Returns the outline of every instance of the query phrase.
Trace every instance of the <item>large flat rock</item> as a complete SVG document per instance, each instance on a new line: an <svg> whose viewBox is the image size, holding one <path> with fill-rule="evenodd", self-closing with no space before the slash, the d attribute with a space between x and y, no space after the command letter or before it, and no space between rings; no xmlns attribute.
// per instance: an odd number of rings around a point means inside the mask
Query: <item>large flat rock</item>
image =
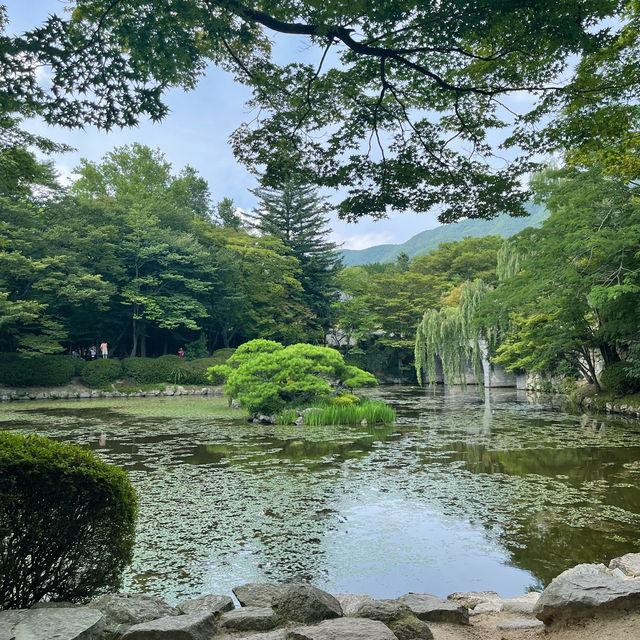
<svg viewBox="0 0 640 640"><path fill-rule="evenodd" d="M534 616L534 611L541 594L537 592L530 592L530 593L512 598L508 598L502 599L502 611L521 615L530 616Z"/></svg>
<svg viewBox="0 0 640 640"><path fill-rule="evenodd" d="M201 613L221 613L233 610L234 606L232 599L228 596L224 595L218 595L208 594L178 604L176 608L182 613L186 614Z"/></svg>
<svg viewBox="0 0 640 640"><path fill-rule="evenodd" d="M372 600L363 604L357 611L355 615L361 618L366 618L388 623L399 618L404 614L409 613L409 609L397 600L384 599L376 600Z"/></svg>
<svg viewBox="0 0 640 640"><path fill-rule="evenodd" d="M277 604L280 596L286 589L288 585L284 584L270 583L248 583L233 588L232 590L242 607L271 607Z"/></svg>
<svg viewBox="0 0 640 640"><path fill-rule="evenodd" d="M561 620L575 619L594 615L609 610L636 609L640 608L640 581L620 578L613 575L603 564L580 564L558 575L542 593L534 610L536 617L546 624L551 624Z"/></svg>
<svg viewBox="0 0 640 640"><path fill-rule="evenodd" d="M13 627L10 637L14 640L97 640L104 631L104 616L99 610L83 607L77 608L46 608L27 611Z"/></svg>
<svg viewBox="0 0 640 640"><path fill-rule="evenodd" d="M392 631L380 621L358 618L338 618L331 620L326 620L316 625L296 628L289 632L288 640L397 640Z"/></svg>
<svg viewBox="0 0 640 640"><path fill-rule="evenodd" d="M311 585L302 583L291 583L279 597L277 607L278 617L284 620L306 623L341 617L343 613L340 603L334 596Z"/></svg>
<svg viewBox="0 0 640 640"><path fill-rule="evenodd" d="M91 601L88 606L101 612L106 616L107 630L113 633L122 633L131 626L168 616L178 616L180 612L160 598L144 594L121 594L108 594L98 599Z"/></svg>
<svg viewBox="0 0 640 640"><path fill-rule="evenodd" d="M454 601L450 600L446 600L430 594L423 594L409 593L398 598L398 601L409 608L416 617L424 621L453 623L456 624L469 624L469 616L468 609Z"/></svg>
<svg viewBox="0 0 640 640"><path fill-rule="evenodd" d="M29 609L16 609L14 610L8 610L0 611L0 640L11 640L13 633L12 631L15 625L23 619L29 613Z"/></svg>
<svg viewBox="0 0 640 640"><path fill-rule="evenodd" d="M169 616L131 626L122 636L122 640L210 640L217 630L216 615L211 613L197 613L188 615Z"/></svg>
<svg viewBox="0 0 640 640"><path fill-rule="evenodd" d="M220 619L220 625L226 629L238 631L267 631L276 627L277 622L274 610L268 607L244 607L224 613Z"/></svg>

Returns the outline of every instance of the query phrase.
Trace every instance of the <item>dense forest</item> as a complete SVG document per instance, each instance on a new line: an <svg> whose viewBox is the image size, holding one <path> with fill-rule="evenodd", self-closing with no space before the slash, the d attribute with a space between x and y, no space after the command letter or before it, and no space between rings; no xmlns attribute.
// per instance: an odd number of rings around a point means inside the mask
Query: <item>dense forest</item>
<svg viewBox="0 0 640 640"><path fill-rule="evenodd" d="M113 356L158 356L185 348L188 357L199 357L261 337L289 344L304 342L335 345L351 363L383 376L411 380L416 365L419 377L433 378L433 358L439 355L453 380L469 359L478 356L477 340L488 339L493 360L509 370L567 374L597 383L600 366L626 360L630 377L640 375L640 212L635 185L602 173L601 169L547 169L532 181L536 196L551 212L540 228L528 228L508 240L495 235L440 244L438 249L411 259L404 253L393 263L342 268L335 245L328 241L328 204L309 186L289 181L282 189L257 189L260 205L253 213L242 214L229 198L213 205L207 183L189 166L175 173L161 152L137 144L113 150L98 163L82 162L70 187L57 186L50 167L41 164L37 175L1 199L0 257L1 349L26 354L85 353L90 345L107 340Z"/></svg>

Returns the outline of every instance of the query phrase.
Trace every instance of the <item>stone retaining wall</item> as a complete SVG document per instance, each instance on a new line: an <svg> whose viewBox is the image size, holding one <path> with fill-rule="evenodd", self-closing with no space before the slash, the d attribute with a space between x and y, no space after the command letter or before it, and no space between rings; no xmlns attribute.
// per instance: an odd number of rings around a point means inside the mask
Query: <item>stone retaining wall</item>
<svg viewBox="0 0 640 640"><path fill-rule="evenodd" d="M38 400L73 399L146 397L169 396L186 396L190 395L203 396L223 396L223 386L214 386L191 388L186 388L180 385L167 385L164 390L154 389L145 391L137 390L128 392L99 390L78 386L71 388L67 387L59 388L21 388L17 389L7 388L0 388L0 402Z"/></svg>

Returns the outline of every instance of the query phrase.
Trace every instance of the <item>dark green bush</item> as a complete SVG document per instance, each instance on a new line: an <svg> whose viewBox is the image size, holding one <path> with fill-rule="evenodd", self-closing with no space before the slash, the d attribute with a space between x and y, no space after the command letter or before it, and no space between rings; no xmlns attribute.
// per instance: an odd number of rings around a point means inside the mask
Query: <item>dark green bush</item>
<svg viewBox="0 0 640 640"><path fill-rule="evenodd" d="M211 356L186 362L185 365L191 373L190 378L192 384L201 384L206 385L213 384L222 384L223 379L221 378L212 381L208 376L207 371L210 367L222 364L234 353L235 349L222 349L217 351Z"/></svg>
<svg viewBox="0 0 640 640"><path fill-rule="evenodd" d="M122 375L122 366L120 360L108 359L101 359L85 363L82 371L82 380L87 386L95 388L100 388L119 379Z"/></svg>
<svg viewBox="0 0 640 640"><path fill-rule="evenodd" d="M88 363L81 358L77 358L72 356L65 356L70 358L73 363L74 367L74 376L81 376L85 365Z"/></svg>
<svg viewBox="0 0 640 640"><path fill-rule="evenodd" d="M157 368L155 364L155 359L149 358L128 358L122 361L122 364L126 377L130 378L134 381L140 383L154 383L160 381L156 378L158 377Z"/></svg>
<svg viewBox="0 0 640 640"><path fill-rule="evenodd" d="M0 431L0 609L26 608L41 600L84 601L103 592L117 591L120 586L122 572L132 559L137 503L135 492L125 472L96 458L90 451L37 436L24 436Z"/></svg>
<svg viewBox="0 0 640 640"><path fill-rule="evenodd" d="M24 386L61 386L70 382L76 371L76 359L71 356L61 355L44 355L29 357L16 353L0 353L0 384L19 387Z"/></svg>
<svg viewBox="0 0 640 640"><path fill-rule="evenodd" d="M631 394L640 389L640 381L633 375L632 366L629 362L621 361L607 365L601 375L601 382L605 389L616 395L621 396Z"/></svg>

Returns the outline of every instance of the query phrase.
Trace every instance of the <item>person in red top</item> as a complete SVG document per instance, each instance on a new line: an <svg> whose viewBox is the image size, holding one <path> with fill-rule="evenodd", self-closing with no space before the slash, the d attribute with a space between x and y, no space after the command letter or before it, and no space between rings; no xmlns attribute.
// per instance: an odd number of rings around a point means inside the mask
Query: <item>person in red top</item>
<svg viewBox="0 0 640 640"><path fill-rule="evenodd" d="M185 352L184 351L182 347L180 347L177 353L177 354L179 357L183 357Z"/></svg>

